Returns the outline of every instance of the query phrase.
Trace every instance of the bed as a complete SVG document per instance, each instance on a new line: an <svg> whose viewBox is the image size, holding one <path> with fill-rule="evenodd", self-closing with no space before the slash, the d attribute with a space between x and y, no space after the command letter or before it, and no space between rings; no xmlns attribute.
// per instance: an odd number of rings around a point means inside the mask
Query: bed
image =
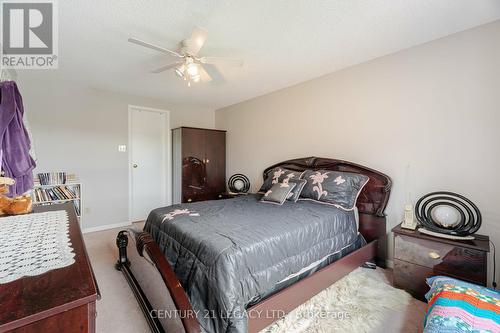
<svg viewBox="0 0 500 333"><path fill-rule="evenodd" d="M296 171L309 169L353 172L367 175L370 179L357 199L357 213L309 201L288 202L281 206L260 203L258 194L231 199L170 206L151 211L143 231L121 231L117 238L119 257L116 267L123 272L145 314L153 332L258 332L357 267L372 259L383 266L385 262L385 219L384 210L389 196L391 184L389 177L377 171L352 163L338 160L310 157L282 162L265 169L264 176L277 166Z"/></svg>

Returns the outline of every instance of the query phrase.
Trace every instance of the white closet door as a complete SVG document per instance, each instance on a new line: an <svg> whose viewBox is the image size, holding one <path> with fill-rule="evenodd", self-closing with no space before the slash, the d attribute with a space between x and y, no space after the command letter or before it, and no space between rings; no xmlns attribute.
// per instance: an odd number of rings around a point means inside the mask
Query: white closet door
<svg viewBox="0 0 500 333"><path fill-rule="evenodd" d="M169 140L168 135L170 131L168 121L168 113L134 107L130 107L130 112L130 175L131 179L130 184L130 202L131 206L130 213L132 222L137 221L145 220L151 210L167 205L167 186L168 176L167 163L169 151L168 146Z"/></svg>

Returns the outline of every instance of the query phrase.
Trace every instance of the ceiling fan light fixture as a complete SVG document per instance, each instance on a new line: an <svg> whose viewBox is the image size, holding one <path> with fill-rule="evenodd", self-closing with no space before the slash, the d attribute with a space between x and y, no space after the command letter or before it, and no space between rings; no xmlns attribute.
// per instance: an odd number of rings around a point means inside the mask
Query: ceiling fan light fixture
<svg viewBox="0 0 500 333"><path fill-rule="evenodd" d="M194 63L189 63L187 66L187 72L190 76L194 76L198 75L199 72L198 65Z"/></svg>
<svg viewBox="0 0 500 333"><path fill-rule="evenodd" d="M180 49L176 51L152 44L137 38L131 37L127 40L131 43L135 44L176 57L178 61L167 64L150 72L157 74L169 70L174 70L176 76L187 82L190 87L191 82L208 82L212 80L211 75L204 69L204 64L216 65L225 63L229 65L238 66L242 66L243 62L241 60L221 57L207 57L199 55L199 51L203 46L207 38L208 33L205 28L195 27L189 39L185 39L181 41Z"/></svg>

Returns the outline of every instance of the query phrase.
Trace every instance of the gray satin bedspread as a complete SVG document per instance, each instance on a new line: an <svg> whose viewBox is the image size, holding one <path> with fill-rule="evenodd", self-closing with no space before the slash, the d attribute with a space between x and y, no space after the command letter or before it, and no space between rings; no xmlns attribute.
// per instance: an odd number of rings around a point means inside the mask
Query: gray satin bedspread
<svg viewBox="0 0 500 333"><path fill-rule="evenodd" d="M209 332L247 332L247 321L245 309L251 299L255 299L269 291L280 281L314 262L355 242L357 237L357 232L354 213L344 211L334 207L309 201L287 202L282 206L259 202L260 195L249 195L232 199L184 204L155 209L150 214L143 229L151 234L168 260L187 293L202 327Z"/></svg>

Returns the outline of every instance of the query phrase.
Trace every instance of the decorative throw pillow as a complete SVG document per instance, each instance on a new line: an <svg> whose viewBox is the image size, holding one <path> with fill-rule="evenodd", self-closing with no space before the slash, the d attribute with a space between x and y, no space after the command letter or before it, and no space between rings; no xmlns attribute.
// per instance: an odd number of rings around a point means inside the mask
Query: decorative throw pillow
<svg viewBox="0 0 500 333"><path fill-rule="evenodd" d="M366 175L337 171L319 170L315 171L311 170L306 170L303 175L303 179L307 180L307 183L302 191L301 198L312 200L334 205L345 210L350 210L354 209L358 195L369 179Z"/></svg>
<svg viewBox="0 0 500 333"><path fill-rule="evenodd" d="M290 193L296 185L295 183L284 182L282 183L274 184L264 195L261 199L262 202L275 204L282 205L288 197Z"/></svg>
<svg viewBox="0 0 500 333"><path fill-rule="evenodd" d="M297 202L302 191L307 182L307 180L303 179L296 179L292 178L288 180L289 183L293 183L296 185L295 186L288 196L287 200L294 202Z"/></svg>
<svg viewBox="0 0 500 333"><path fill-rule="evenodd" d="M281 183L286 179L297 179L301 178L302 172L297 172L285 168L277 167L268 172L263 184L258 193L264 193L268 191L274 184Z"/></svg>

